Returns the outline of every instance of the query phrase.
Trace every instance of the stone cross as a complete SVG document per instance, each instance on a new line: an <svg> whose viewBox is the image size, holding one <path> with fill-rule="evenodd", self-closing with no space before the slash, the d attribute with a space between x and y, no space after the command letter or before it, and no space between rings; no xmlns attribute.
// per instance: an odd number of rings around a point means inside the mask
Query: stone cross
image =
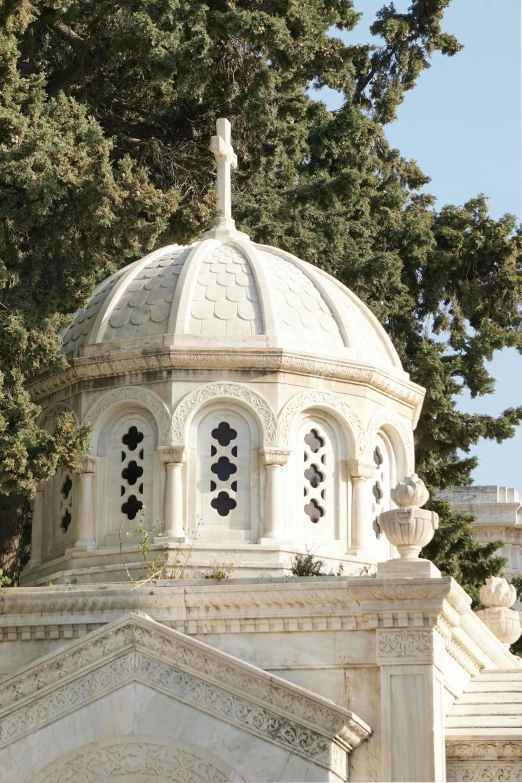
<svg viewBox="0 0 522 783"><path fill-rule="evenodd" d="M234 221L232 220L231 205L231 167L237 169L237 156L234 152L230 139L231 135L231 124L226 118L219 118L216 123L217 135L212 137L210 148L216 158L217 166L217 206L221 213L219 225L219 228L230 229L234 229Z"/></svg>

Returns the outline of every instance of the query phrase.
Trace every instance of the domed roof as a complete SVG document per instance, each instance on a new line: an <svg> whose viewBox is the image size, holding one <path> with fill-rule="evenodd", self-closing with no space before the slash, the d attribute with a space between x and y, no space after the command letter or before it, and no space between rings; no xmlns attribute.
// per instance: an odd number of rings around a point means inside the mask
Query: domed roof
<svg viewBox="0 0 522 783"><path fill-rule="evenodd" d="M253 345L279 347L306 353L335 354L384 367L401 368L400 360L390 340L372 313L352 292L325 272L281 250L253 243L240 236L224 239L204 239L189 247L169 246L156 251L117 272L102 283L84 310L79 311L63 338L64 352L70 354L85 346L169 334L193 336L196 345L207 339L214 345L231 346L239 340L243 346L246 339Z"/></svg>
<svg viewBox="0 0 522 783"><path fill-rule="evenodd" d="M231 214L230 168L235 168L237 160L230 142L230 122L220 119L210 145L217 162L217 199L220 216L218 224L199 241L189 247L171 246L160 249L122 269L103 282L84 310L78 312L63 339L63 351L69 355L87 346L115 344L124 349L135 346L140 339L147 338L147 347L154 337L169 335L186 347L232 350L239 348L280 348L288 351L369 363L385 369L402 370L399 358L388 336L368 308L348 289L326 273L284 251L251 242L246 235L236 230Z"/></svg>

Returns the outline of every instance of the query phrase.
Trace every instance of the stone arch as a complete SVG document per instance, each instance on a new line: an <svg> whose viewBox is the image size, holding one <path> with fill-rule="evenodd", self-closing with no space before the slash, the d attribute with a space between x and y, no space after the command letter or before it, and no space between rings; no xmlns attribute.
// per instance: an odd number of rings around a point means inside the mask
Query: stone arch
<svg viewBox="0 0 522 783"><path fill-rule="evenodd" d="M337 419L341 419L353 442L356 454L364 437L364 431L361 421L353 409L340 396L333 392L317 390L309 390L298 393L288 400L280 411L278 422L280 445L287 448L291 425L294 418L297 414L309 408L322 408L334 414Z"/></svg>
<svg viewBox="0 0 522 783"><path fill-rule="evenodd" d="M204 749L175 739L138 735L125 735L101 740L87 744L73 750L50 763L35 776L30 779L31 783L76 783L79 774L83 783L100 783L106 779L130 783L146 778L157 783L230 783L244 783L242 778L224 762Z"/></svg>
<svg viewBox="0 0 522 783"><path fill-rule="evenodd" d="M157 394L142 387L126 386L111 390L98 399L91 407L83 419L84 424L96 425L104 413L124 402L133 403L143 407L152 414L156 422L158 430L158 445L169 445L170 413L167 406Z"/></svg>
<svg viewBox="0 0 522 783"><path fill-rule="evenodd" d="M58 402L41 411L37 418L37 423L40 428L45 429L50 422L54 420L63 413L72 413L73 416L77 425L79 425L79 417L73 408L68 404L64 402Z"/></svg>
<svg viewBox="0 0 522 783"><path fill-rule="evenodd" d="M170 431L170 439L172 443L185 444L187 436L187 427L198 409L208 401L217 401L221 400L229 402L233 399L245 406L259 423L263 434L264 445L272 446L277 444L277 420L269 404L250 388L236 383L210 383L191 392L181 400L173 412Z"/></svg>
<svg viewBox="0 0 522 783"><path fill-rule="evenodd" d="M404 419L393 411L382 409L375 412L370 420L365 438L360 445L359 459L372 465L373 441L380 430L384 430L390 439L396 454L398 468L400 465L406 475L411 475L414 471L415 460L414 455L414 449L413 432L408 430L405 424Z"/></svg>

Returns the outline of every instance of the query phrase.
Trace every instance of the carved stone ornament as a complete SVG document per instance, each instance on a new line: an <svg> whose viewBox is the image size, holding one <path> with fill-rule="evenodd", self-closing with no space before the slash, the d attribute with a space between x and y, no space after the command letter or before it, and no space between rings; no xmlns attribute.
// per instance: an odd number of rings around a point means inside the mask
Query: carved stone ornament
<svg viewBox="0 0 522 783"><path fill-rule="evenodd" d="M200 387L183 398L176 407L172 416L170 432L170 443L182 443L185 438L185 432L186 426L198 408L209 400L223 398L234 398L240 401L249 408L257 419L261 422L264 442L270 445L277 445L277 420L268 403L264 400L253 390L248 387L235 383L212 383Z"/></svg>
<svg viewBox="0 0 522 783"><path fill-rule="evenodd" d="M347 463L349 473L351 478L358 478L368 480L375 478L376 468L375 463L368 464L357 460L348 460Z"/></svg>
<svg viewBox="0 0 522 783"><path fill-rule="evenodd" d="M73 751L46 766L30 783L79 783L95 783L116 778L121 780L141 778L153 781L181 783L239 783L242 779L219 760L205 750L171 738L163 740L158 737L144 737L129 735L89 744Z"/></svg>
<svg viewBox="0 0 522 783"><path fill-rule="evenodd" d="M437 513L418 507L429 499L429 495L424 484L414 473L411 477L407 477L392 490L392 499L401 507L381 513L377 518L378 536L383 532L390 543L397 548L401 557L409 560L418 558L421 550L430 542L439 524L439 518Z"/></svg>
<svg viewBox="0 0 522 783"><path fill-rule="evenodd" d="M371 729L352 713L316 695L309 697L302 689L156 622L144 615L130 614L89 635L0 683L0 747L4 747L76 711L82 706L136 681L303 758L330 770L342 780L347 777L347 754L371 735Z"/></svg>
<svg viewBox="0 0 522 783"><path fill-rule="evenodd" d="M401 508L414 507L422 507L429 500L429 493L423 481L422 481L415 472L411 477L405 477L403 481L398 483L391 491L391 496L395 504Z"/></svg>
<svg viewBox="0 0 522 783"><path fill-rule="evenodd" d="M511 608L516 601L517 596L515 587L504 578L500 577L489 577L480 589L480 599L487 608L496 607L502 607Z"/></svg>
<svg viewBox="0 0 522 783"><path fill-rule="evenodd" d="M522 634L521 613L510 608L516 601L516 588L501 577L489 577L480 590L480 599L488 608L476 611L477 615L497 638L507 647L517 641Z"/></svg>
<svg viewBox="0 0 522 783"><path fill-rule="evenodd" d="M290 450L276 449L267 448L269 449L260 449L260 453L264 466L274 465L278 465L282 466L286 465L290 456L291 452Z"/></svg>
<svg viewBox="0 0 522 783"><path fill-rule="evenodd" d="M186 462L186 448L183 446L176 446L174 447L168 447L158 448L158 452L162 463L167 464L175 463L182 464Z"/></svg>

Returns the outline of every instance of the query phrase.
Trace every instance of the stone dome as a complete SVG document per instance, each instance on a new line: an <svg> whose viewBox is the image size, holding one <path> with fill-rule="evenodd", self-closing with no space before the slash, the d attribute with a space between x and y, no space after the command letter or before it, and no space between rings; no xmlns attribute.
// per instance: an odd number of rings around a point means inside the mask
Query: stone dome
<svg viewBox="0 0 522 783"><path fill-rule="evenodd" d="M245 346L282 348L299 352L330 355L372 364L387 369L402 369L399 358L389 338L373 314L351 291L328 274L284 251L253 243L238 232L223 239L206 238L190 246L168 246L158 250L120 270L102 283L83 311L79 311L63 338L64 352L69 355L88 345L132 341L165 335L184 336L185 342L208 343L230 347L235 343Z"/></svg>

